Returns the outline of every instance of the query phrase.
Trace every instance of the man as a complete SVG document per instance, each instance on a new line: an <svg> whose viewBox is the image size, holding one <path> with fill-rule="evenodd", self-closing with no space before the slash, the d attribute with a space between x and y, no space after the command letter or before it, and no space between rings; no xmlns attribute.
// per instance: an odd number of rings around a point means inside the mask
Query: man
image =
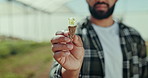
<svg viewBox="0 0 148 78"><path fill-rule="evenodd" d="M53 66L50 73L50 78L79 78L77 77L84 78L148 78L148 62L146 54L146 48L144 40L142 38L136 30L123 24L113 20L112 15L117 0L86 0L88 4L91 15L91 17L86 19L86 21L79 25L77 29L77 35L75 35L73 39L68 38L68 32L57 32L55 37L50 41L53 45L52 50L54 53L54 58L56 61Z"/></svg>

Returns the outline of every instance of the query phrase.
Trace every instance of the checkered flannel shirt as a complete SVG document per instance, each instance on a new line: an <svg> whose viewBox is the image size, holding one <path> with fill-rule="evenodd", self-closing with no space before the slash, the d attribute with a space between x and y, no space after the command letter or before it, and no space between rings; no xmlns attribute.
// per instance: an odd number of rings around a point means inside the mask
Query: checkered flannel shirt
<svg viewBox="0 0 148 78"><path fill-rule="evenodd" d="M122 23L118 23L119 25L119 32L120 42L123 58L123 78L148 78L148 58L146 52L146 47L145 42L140 35L136 30L130 27L128 27ZM98 36L97 35L90 22L89 19L87 19L81 24L77 24L79 25L77 29L77 35L79 35L82 39L84 46L85 50L85 54L79 78L104 78L105 76L105 69L104 54L102 46ZM50 78L62 78L61 75L61 68L62 68L60 64L59 64L55 61L52 68L51 69L50 74Z"/></svg>

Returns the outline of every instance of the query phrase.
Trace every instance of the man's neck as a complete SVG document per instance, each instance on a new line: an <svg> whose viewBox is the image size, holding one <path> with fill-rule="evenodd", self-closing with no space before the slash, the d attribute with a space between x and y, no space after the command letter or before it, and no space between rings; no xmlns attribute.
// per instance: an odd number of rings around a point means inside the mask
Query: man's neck
<svg viewBox="0 0 148 78"><path fill-rule="evenodd" d="M112 18L112 16L109 17L105 19L99 20L91 16L90 21L95 24L102 27L107 27L113 25L114 21Z"/></svg>

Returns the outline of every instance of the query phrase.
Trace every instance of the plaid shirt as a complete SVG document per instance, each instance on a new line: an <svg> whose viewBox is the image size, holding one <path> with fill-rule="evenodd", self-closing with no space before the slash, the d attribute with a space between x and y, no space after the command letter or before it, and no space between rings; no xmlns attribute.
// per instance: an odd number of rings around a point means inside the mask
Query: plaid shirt
<svg viewBox="0 0 148 78"><path fill-rule="evenodd" d="M119 23L119 32L120 42L123 58L123 78L148 78L148 59L146 53L146 49L145 42L136 30L121 23ZM104 54L103 49L98 36L97 35L91 24L91 22L87 19L81 24L79 24L77 31L77 33L82 39L84 46L85 50L85 54L82 66L80 73L80 78L104 78L105 76L105 69ZM54 62L53 66L50 73L50 78L61 78L61 65L56 62Z"/></svg>

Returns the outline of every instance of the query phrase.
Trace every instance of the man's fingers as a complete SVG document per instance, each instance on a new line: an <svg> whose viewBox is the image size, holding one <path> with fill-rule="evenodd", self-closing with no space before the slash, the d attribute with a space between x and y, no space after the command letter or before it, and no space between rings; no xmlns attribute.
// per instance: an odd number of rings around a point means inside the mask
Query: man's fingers
<svg viewBox="0 0 148 78"><path fill-rule="evenodd" d="M83 44L81 39L80 36L74 35L73 42L75 45L75 46L79 47L83 47Z"/></svg>
<svg viewBox="0 0 148 78"><path fill-rule="evenodd" d="M56 35L61 35L68 36L69 35L69 31L67 31L61 30L63 31L58 31L57 30Z"/></svg>
<svg viewBox="0 0 148 78"><path fill-rule="evenodd" d="M53 57L54 57L58 62L60 58L65 57L71 54L69 53L71 52L66 51L68 52L59 51L61 52L55 52Z"/></svg>
<svg viewBox="0 0 148 78"><path fill-rule="evenodd" d="M63 42L70 42L70 38L66 37L62 35L59 35L51 39L51 43L53 44Z"/></svg>
<svg viewBox="0 0 148 78"><path fill-rule="evenodd" d="M73 49L73 45L71 44L54 44L52 48L53 53L54 52L61 51L68 51Z"/></svg>
<svg viewBox="0 0 148 78"><path fill-rule="evenodd" d="M62 31L57 31L55 35L63 35L64 33L63 29Z"/></svg>

